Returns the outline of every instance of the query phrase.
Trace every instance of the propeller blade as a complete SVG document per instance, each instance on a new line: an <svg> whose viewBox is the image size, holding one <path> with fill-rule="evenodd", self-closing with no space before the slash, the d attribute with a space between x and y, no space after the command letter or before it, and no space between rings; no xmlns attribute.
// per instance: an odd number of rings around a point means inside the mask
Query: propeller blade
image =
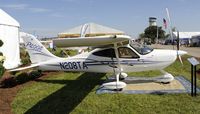
<svg viewBox="0 0 200 114"><path fill-rule="evenodd" d="M181 56L187 54L187 52L186 51L178 50L177 51L177 55L182 65L183 65L183 62Z"/></svg>
<svg viewBox="0 0 200 114"><path fill-rule="evenodd" d="M183 61L182 60L181 55L178 55L178 57L182 65L183 65Z"/></svg>

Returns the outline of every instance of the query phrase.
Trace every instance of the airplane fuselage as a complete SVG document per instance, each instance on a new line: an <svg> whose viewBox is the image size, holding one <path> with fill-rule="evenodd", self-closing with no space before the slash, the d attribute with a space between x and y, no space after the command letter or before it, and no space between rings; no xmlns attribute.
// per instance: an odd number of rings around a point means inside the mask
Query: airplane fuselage
<svg viewBox="0 0 200 114"><path fill-rule="evenodd" d="M115 57L108 57L98 56L94 53L103 50L107 49L106 48L104 49L96 49L90 52L85 53L77 55L77 56L66 58L61 58L55 62L50 62L47 64L39 66L39 69L43 70L58 71L70 71L89 72L97 72L102 73L113 72L113 71L118 69L118 63ZM119 58L119 62L122 70L124 72L135 72L153 70L161 70L173 63L176 59L177 55L176 51L172 50L163 50L155 49L150 52L150 53L143 55L139 54L135 49L130 46L126 46L124 47L128 48L136 54L137 54L137 57L129 58L127 57Z"/></svg>

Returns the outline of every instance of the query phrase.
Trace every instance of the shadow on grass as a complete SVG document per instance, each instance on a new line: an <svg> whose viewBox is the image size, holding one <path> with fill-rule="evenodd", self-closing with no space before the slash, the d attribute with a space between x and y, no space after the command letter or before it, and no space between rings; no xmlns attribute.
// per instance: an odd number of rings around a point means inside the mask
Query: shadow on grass
<svg viewBox="0 0 200 114"><path fill-rule="evenodd" d="M99 73L84 73L75 80L36 80L39 82L51 83L60 84L66 84L66 85L57 91L40 101L34 106L25 113L27 114L66 114L71 112L92 90L97 85L103 83L103 81L101 78L107 74Z"/></svg>

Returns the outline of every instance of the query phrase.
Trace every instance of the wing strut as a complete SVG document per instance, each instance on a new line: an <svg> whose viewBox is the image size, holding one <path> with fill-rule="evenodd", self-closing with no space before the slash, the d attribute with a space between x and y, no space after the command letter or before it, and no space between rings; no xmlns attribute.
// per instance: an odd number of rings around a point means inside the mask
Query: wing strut
<svg viewBox="0 0 200 114"><path fill-rule="evenodd" d="M118 90L119 76L121 72L122 68L121 70L121 65L119 59L119 55L117 47L117 43L114 43L114 48L117 62L117 70L115 74L116 78L116 89Z"/></svg>
<svg viewBox="0 0 200 114"><path fill-rule="evenodd" d="M126 83L125 83L121 81L119 81L119 79L120 75L123 70L120 63L118 50L117 47L117 43L112 43L114 44L114 48L117 62L117 69L114 75L116 76L116 81L112 82L109 82L102 84L102 87L106 87L105 88L114 90L119 91L123 89L125 86L126 88Z"/></svg>
<svg viewBox="0 0 200 114"><path fill-rule="evenodd" d="M119 59L119 53L117 47L117 43L114 43L114 48L117 62L117 68L118 68L115 75L116 75L116 80L118 84L119 81L119 76L122 71L121 65Z"/></svg>

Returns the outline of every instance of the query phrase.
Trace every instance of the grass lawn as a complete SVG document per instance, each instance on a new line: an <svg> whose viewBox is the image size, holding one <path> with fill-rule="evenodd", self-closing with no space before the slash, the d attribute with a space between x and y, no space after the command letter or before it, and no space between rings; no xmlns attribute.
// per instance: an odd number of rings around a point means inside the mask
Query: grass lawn
<svg viewBox="0 0 200 114"><path fill-rule="evenodd" d="M137 113L146 114L153 114L158 113L173 114L177 113L184 114L200 114L200 96L193 98L187 94L167 94L163 95L145 94L104 94L98 95L94 93L98 87L105 79L106 74L92 73L84 73L58 72L57 74L53 74L45 78L39 79L32 83L28 84L21 89L18 93L12 104L12 108L14 113L19 114L27 113L42 114L65 114L69 113L84 114L93 114L97 113L102 114L106 113L127 114L139 114ZM177 61L173 64L167 68L165 70L171 73L175 76L182 75L189 79L190 79L190 66L186 59L188 56L183 56L184 66L183 66ZM148 71L150 72L131 73L128 75L151 76L155 76L161 73L157 71ZM200 81L198 78L198 86L200 86Z"/></svg>

